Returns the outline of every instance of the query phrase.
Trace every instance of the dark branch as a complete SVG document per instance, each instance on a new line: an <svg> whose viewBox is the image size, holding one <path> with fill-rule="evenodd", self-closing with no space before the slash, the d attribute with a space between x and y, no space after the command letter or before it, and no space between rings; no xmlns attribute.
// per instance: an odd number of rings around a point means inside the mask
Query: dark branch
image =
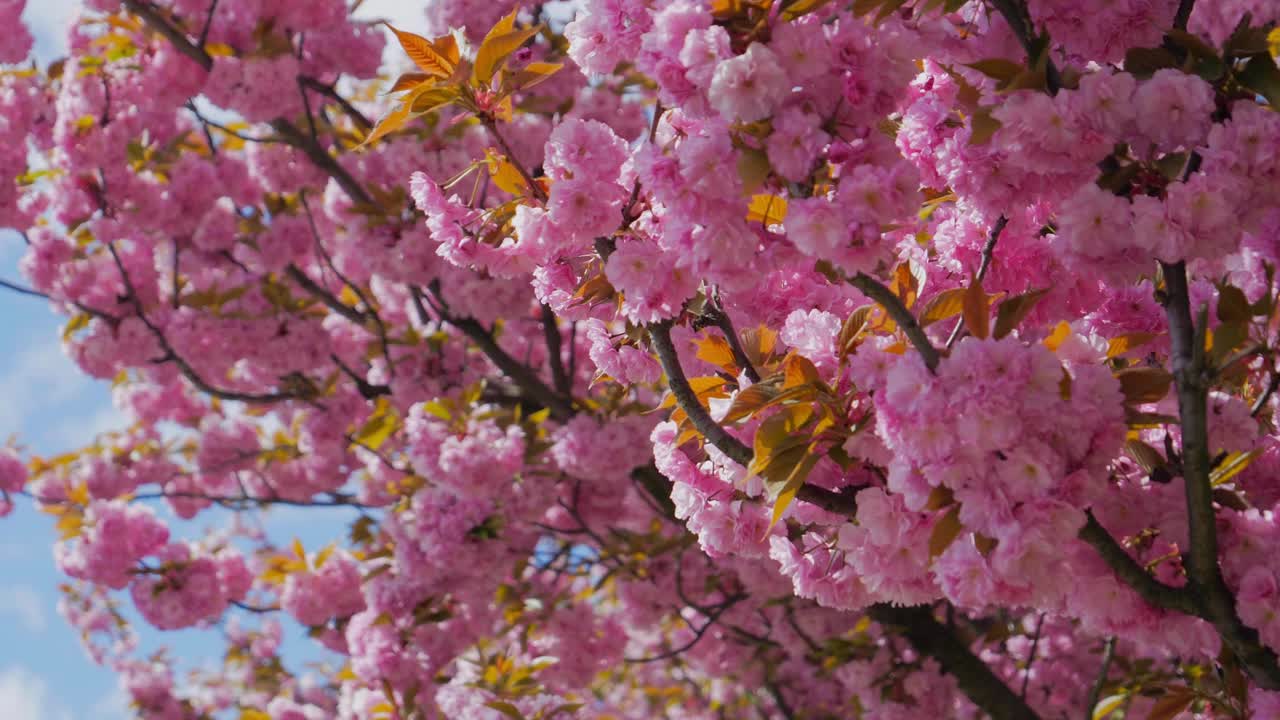
<svg viewBox="0 0 1280 720"><path fill-rule="evenodd" d="M1086 511L1086 523L1079 532L1079 537L1093 547L1119 579L1134 590L1148 603L1156 607L1198 616L1199 612L1195 599L1187 590L1166 585L1155 578L1126 551L1095 518L1092 512Z"/></svg>
<svg viewBox="0 0 1280 720"><path fill-rule="evenodd" d="M984 280L992 261L994 250L1000 236L1008 223L1007 216L1001 215L993 225L989 233L988 239L982 250L980 264L975 276L976 282L980 283ZM951 349L960 336L964 326L964 319L958 319L954 328L948 339L945 348Z"/></svg>
<svg viewBox="0 0 1280 720"><path fill-rule="evenodd" d="M925 606L897 607L882 604L873 606L868 611L871 618L882 625L898 627L919 653L935 659L947 673L953 676L961 690L971 701L995 720L1038 720L1038 715L979 658L952 632L935 618L931 609Z"/></svg>
<svg viewBox="0 0 1280 720"><path fill-rule="evenodd" d="M940 359L939 351L934 347L910 311L895 294L880 282L860 271L850 282L865 295L880 305L903 331L908 339L924 359L926 365L931 372L935 371Z"/></svg>
<svg viewBox="0 0 1280 720"><path fill-rule="evenodd" d="M1185 31L1188 26L1189 20L1194 8L1195 0L1180 0L1173 22L1173 28L1179 30Z"/></svg>
<svg viewBox="0 0 1280 720"><path fill-rule="evenodd" d="M558 392L564 395L572 395L572 378L566 371L562 355L562 339L555 312L548 306L544 304L541 307L541 318L554 386Z"/></svg>
<svg viewBox="0 0 1280 720"><path fill-rule="evenodd" d="M1160 264L1166 287L1164 302L1170 330L1172 371L1177 392L1182 432L1182 461L1190 540L1188 556L1189 584L1198 597L1203 617L1211 623L1248 673L1259 686L1269 690L1280 690L1280 664L1275 653L1260 643L1258 633L1241 622L1235 611L1235 599L1222 577L1219 565L1216 519L1211 478L1212 461L1208 436L1208 406L1209 371L1205 357L1205 335L1207 320L1203 315L1198 327L1193 322L1185 262Z"/></svg>
<svg viewBox="0 0 1280 720"><path fill-rule="evenodd" d="M325 84L309 76L301 76L298 81L306 87L318 93L336 103L351 120L364 130L370 130L374 124L360 111L338 92L333 86Z"/></svg>
<svg viewBox="0 0 1280 720"><path fill-rule="evenodd" d="M442 321L454 327L476 344L495 366L520 387L526 396L550 410L552 417L560 421L566 421L575 414L572 399L558 393L539 378L535 372L503 350L489 331L473 318L453 316L436 290L431 289L436 301L437 313ZM428 321L430 317L424 305L423 291L414 287L411 292L420 319Z"/></svg>
<svg viewBox="0 0 1280 720"><path fill-rule="evenodd" d="M194 61L207 71L212 69L213 59L206 51L197 45L181 30L164 17L159 9L144 0L123 0L124 6L132 13L140 18L149 26L172 43L176 50Z"/></svg>
<svg viewBox="0 0 1280 720"><path fill-rule="evenodd" d="M1048 54L1048 47L1041 49L1037 45L1031 18L1025 4L1019 0L991 0L991 3L1004 18L1024 49L1033 65L1037 62L1040 51ZM1056 95L1061 86L1061 77L1051 58L1045 57L1046 84L1049 94Z"/></svg>

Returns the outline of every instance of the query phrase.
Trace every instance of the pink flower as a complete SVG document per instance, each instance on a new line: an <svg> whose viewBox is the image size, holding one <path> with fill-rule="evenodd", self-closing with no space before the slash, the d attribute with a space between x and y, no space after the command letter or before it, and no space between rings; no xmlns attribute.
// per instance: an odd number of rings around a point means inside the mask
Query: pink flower
<svg viewBox="0 0 1280 720"><path fill-rule="evenodd" d="M1138 135L1162 150L1171 151L1181 147L1190 148L1203 143L1209 132L1215 107L1213 87L1196 75L1185 73L1177 69L1167 68L1159 70L1149 79L1139 84L1133 96L1134 112Z"/></svg>
<svg viewBox="0 0 1280 720"><path fill-rule="evenodd" d="M717 67L710 86L709 97L712 107L728 121L751 122L768 117L790 88L790 82L772 51L758 43L752 43L744 54L723 61Z"/></svg>

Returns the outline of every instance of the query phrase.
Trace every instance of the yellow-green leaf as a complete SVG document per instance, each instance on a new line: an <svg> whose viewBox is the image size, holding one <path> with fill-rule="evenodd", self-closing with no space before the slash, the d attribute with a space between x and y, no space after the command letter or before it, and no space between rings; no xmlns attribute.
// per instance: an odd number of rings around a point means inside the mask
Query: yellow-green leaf
<svg viewBox="0 0 1280 720"><path fill-rule="evenodd" d="M1109 716L1123 704L1128 698L1128 694L1116 694L1103 699L1094 707L1092 715L1092 720L1102 720Z"/></svg>
<svg viewBox="0 0 1280 720"><path fill-rule="evenodd" d="M399 418L385 397L379 397L374 411L358 432L353 436L353 440L360 445L376 451L390 436L399 426Z"/></svg>
<svg viewBox="0 0 1280 720"><path fill-rule="evenodd" d="M1247 452L1235 452L1228 455L1219 466L1214 469L1210 475L1211 485L1218 486L1226 483L1249 466L1262 452L1258 448Z"/></svg>

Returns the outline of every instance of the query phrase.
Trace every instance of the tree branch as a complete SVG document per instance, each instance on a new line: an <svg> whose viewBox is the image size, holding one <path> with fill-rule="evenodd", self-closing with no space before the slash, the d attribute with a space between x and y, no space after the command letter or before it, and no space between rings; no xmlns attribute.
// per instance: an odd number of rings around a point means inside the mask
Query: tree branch
<svg viewBox="0 0 1280 720"><path fill-rule="evenodd" d="M1222 577L1219 565L1209 443L1207 398L1209 381L1204 348L1206 321L1203 317L1198 328L1193 322L1185 261L1173 264L1161 263L1166 289L1164 300L1171 340L1171 365L1177 391L1182 433L1182 460L1190 539L1188 564L1190 585L1198 597L1204 618L1214 625L1222 639L1256 683L1267 690L1280 690L1280 665L1274 652L1261 644L1256 631L1244 625L1236 614L1234 597Z"/></svg>
<svg viewBox="0 0 1280 720"><path fill-rule="evenodd" d="M571 418L575 412L571 399L558 393L539 378L536 373L503 350L489 331L473 318L456 317L449 313L438 293L432 289L438 303L437 311L441 320L456 328L476 344L495 366L520 387L527 396L550 410L553 417L561 422ZM423 300L423 290L414 287L411 292L420 319L429 319Z"/></svg>
<svg viewBox="0 0 1280 720"><path fill-rule="evenodd" d="M1189 21L1194 8L1195 0L1180 0L1173 22L1173 28L1179 30L1186 31Z"/></svg>
<svg viewBox="0 0 1280 720"><path fill-rule="evenodd" d="M1086 511L1086 523L1079 532L1079 537L1093 547L1119 579L1135 591L1148 603L1159 608L1178 611L1190 615L1199 616L1200 612L1195 599L1187 589L1166 585L1155 578L1124 549L1097 520L1091 511Z"/></svg>
<svg viewBox="0 0 1280 720"><path fill-rule="evenodd" d="M562 356L562 340L555 313L549 306L542 304L540 310L545 342L546 342L554 387L561 394L568 395L572 394L572 378L566 371Z"/></svg>
<svg viewBox="0 0 1280 720"><path fill-rule="evenodd" d="M318 93L338 104L346 115L361 128L366 131L372 128L373 124L368 118L337 91L333 86L325 84L316 79L309 76L300 76L299 80L305 87Z"/></svg>
<svg viewBox="0 0 1280 720"><path fill-rule="evenodd" d="M984 280L993 258L994 250L1000 236L1007 225L1008 221L1007 216L1001 215L993 225L989 233L988 239L981 252L981 258L979 267L975 276L976 281L980 283ZM964 326L963 318L957 320L956 324L946 343L945 347L949 350L959 338Z"/></svg>
<svg viewBox="0 0 1280 720"><path fill-rule="evenodd" d="M943 670L954 677L961 690L971 701L995 720L1038 720L1038 715L978 657L952 632L935 618L931 609L925 606L901 607L879 604L868 609L871 618L882 625L898 627L919 653L934 659L941 665Z"/></svg>
<svg viewBox="0 0 1280 720"><path fill-rule="evenodd" d="M1037 62L1040 49L1036 47L1036 40L1029 13L1024 3L1019 0L990 0L991 3L1004 18L1033 64ZM1046 85L1050 95L1056 95L1061 86L1061 77L1052 59L1047 57L1048 51L1047 46L1043 51L1046 55Z"/></svg>
<svg viewBox="0 0 1280 720"><path fill-rule="evenodd" d="M903 331L908 339L921 355L930 372L934 372L940 360L939 351L934 347L913 315L897 296L880 282L860 271L850 282L865 295L880 305Z"/></svg>
<svg viewBox="0 0 1280 720"><path fill-rule="evenodd" d="M211 70L213 65L213 58L203 49L190 40L184 31L169 22L155 6L143 0L123 0L123 4L129 11L143 20L147 25L167 39L179 52L194 61L207 71Z"/></svg>

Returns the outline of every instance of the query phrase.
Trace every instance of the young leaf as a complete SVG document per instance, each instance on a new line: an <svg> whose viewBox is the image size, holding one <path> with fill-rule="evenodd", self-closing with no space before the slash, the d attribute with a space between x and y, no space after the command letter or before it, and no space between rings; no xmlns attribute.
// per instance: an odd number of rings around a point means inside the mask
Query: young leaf
<svg viewBox="0 0 1280 720"><path fill-rule="evenodd" d="M988 298L980 282L976 278L967 289L963 297L963 317L965 325L971 335L979 339L986 339L989 334L989 313Z"/></svg>
<svg viewBox="0 0 1280 720"><path fill-rule="evenodd" d="M921 327L926 327L930 324L950 318L960 314L964 307L964 297L967 291L963 288L952 288L941 292L930 299L925 305L918 321Z"/></svg>
<svg viewBox="0 0 1280 720"><path fill-rule="evenodd" d="M1173 382L1173 377L1165 369L1154 367L1135 367L1122 369L1114 375L1120 381L1121 389L1127 402L1134 404L1141 404L1158 402L1166 396Z"/></svg>
<svg viewBox="0 0 1280 720"><path fill-rule="evenodd" d="M1049 291L1048 288L1032 291L1008 298L999 304L997 311L997 317L993 337L997 339L1003 338L1015 329L1026 317L1035 306Z"/></svg>
<svg viewBox="0 0 1280 720"><path fill-rule="evenodd" d="M477 52L472 73L473 81L482 86L489 86L499 67L510 54L541 31L541 25L513 31L515 11L497 24L485 38Z"/></svg>
<svg viewBox="0 0 1280 720"><path fill-rule="evenodd" d="M400 30L386 22L382 23L394 33L408 57L426 74L441 79L448 79L454 71L454 64L433 46L429 40L421 36Z"/></svg>

